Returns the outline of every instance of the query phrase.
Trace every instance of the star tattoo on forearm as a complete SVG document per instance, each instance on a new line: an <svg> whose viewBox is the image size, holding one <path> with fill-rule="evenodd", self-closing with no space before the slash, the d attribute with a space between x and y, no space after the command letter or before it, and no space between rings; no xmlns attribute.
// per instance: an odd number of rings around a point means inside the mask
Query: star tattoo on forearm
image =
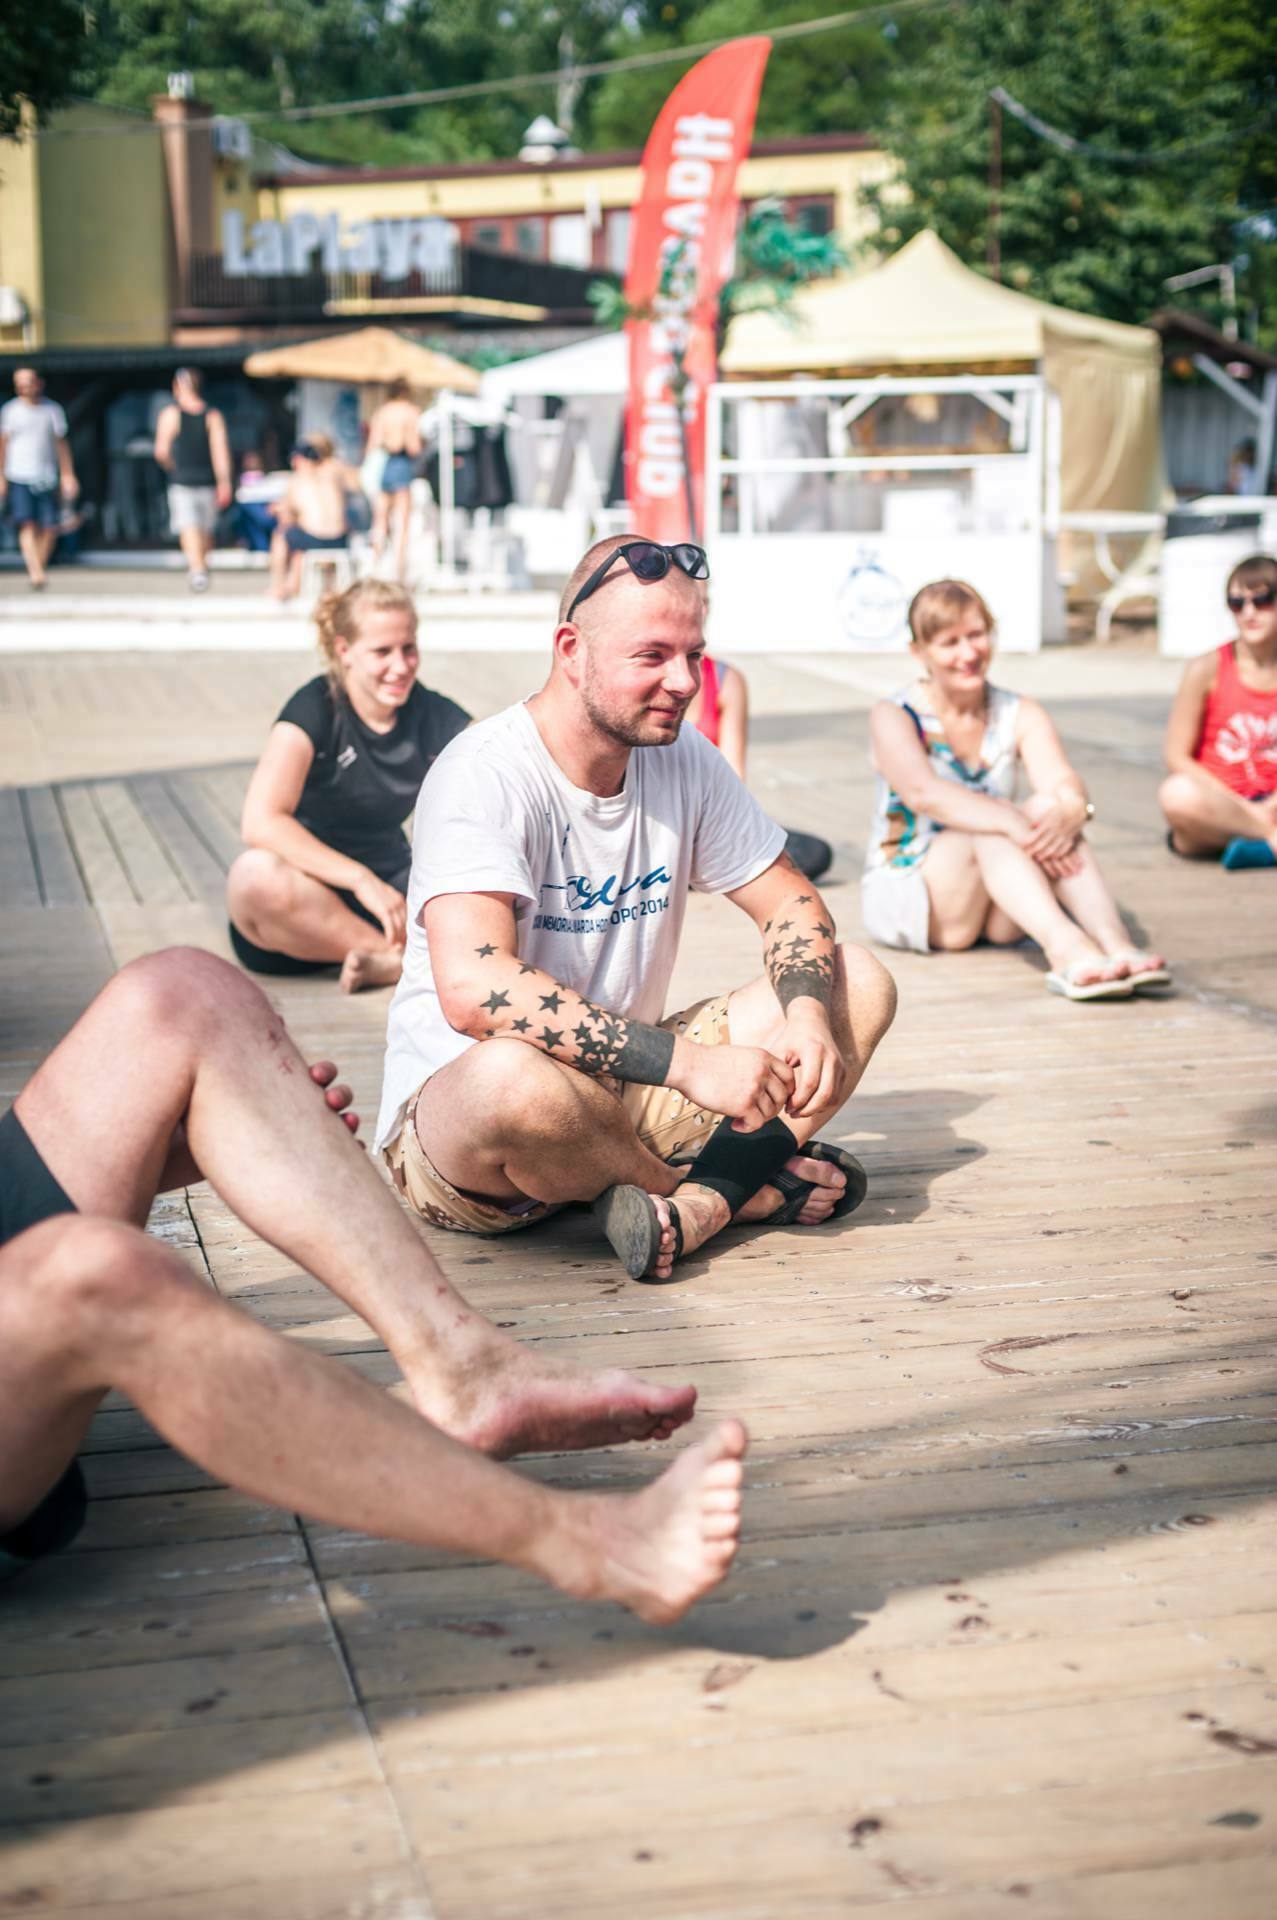
<svg viewBox="0 0 1277 1920"><path fill-rule="evenodd" d="M831 1007L835 970L834 927L819 896L808 890L789 899L763 927L764 961L767 975L782 1009L787 1012L794 999L813 998L828 1011Z"/></svg>
<svg viewBox="0 0 1277 1920"><path fill-rule="evenodd" d="M475 949L479 981L490 990L485 998L475 1000L473 1014L465 1028L474 1038L515 1037L587 1075L641 1084L662 1085L666 1080L674 1050L674 1034L599 1007L530 964L487 943ZM561 1024L550 1026L546 1015L557 1017Z"/></svg>

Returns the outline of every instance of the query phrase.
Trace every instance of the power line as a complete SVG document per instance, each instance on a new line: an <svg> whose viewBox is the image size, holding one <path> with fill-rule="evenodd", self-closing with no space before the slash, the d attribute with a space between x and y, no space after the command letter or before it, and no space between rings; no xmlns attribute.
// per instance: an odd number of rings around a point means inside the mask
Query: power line
<svg viewBox="0 0 1277 1920"><path fill-rule="evenodd" d="M733 35L693 44L525 75L505 76L447 87L302 107L257 109L166 126L163 131L207 131L227 116L247 123L293 123L353 114L380 112L526 90L698 59L743 36ZM887 3L769 29L772 42L798 39L850 26L869 24L966 4L966 0L893 0ZM161 130L161 123L148 119L137 125L40 129L36 137L47 139L132 136Z"/></svg>
<svg viewBox="0 0 1277 1920"><path fill-rule="evenodd" d="M1244 127L1232 127L1198 141L1140 153L1103 147L1075 137L1043 120L1000 85L991 89L989 98L1011 114L1040 139L1066 153L1111 164L1142 167L1191 158L1223 145L1236 143L1273 120L1277 113L1277 103Z"/></svg>

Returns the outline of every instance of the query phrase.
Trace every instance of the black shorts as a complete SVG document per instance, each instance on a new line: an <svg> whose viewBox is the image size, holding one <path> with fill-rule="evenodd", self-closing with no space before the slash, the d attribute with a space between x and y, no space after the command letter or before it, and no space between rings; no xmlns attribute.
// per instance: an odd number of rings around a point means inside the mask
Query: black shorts
<svg viewBox="0 0 1277 1920"><path fill-rule="evenodd" d="M48 1218L78 1210L43 1161L14 1111L0 1117L0 1246ZM0 1535L0 1574L64 1548L79 1532L85 1516L87 1493L79 1464L73 1461L57 1483L20 1525Z"/></svg>
<svg viewBox="0 0 1277 1920"><path fill-rule="evenodd" d="M336 966L338 962L301 959L261 947L247 938L233 923L228 921L229 941L235 956L246 970L263 975L286 976L305 976L324 972ZM371 912L362 905L350 891L343 889L331 889L349 910L381 931L381 924Z"/></svg>

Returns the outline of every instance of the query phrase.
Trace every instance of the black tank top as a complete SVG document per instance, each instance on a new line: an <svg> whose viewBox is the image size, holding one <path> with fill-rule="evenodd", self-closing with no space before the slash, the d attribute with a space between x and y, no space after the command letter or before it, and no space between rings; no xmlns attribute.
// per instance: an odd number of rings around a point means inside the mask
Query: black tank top
<svg viewBox="0 0 1277 1920"><path fill-rule="evenodd" d="M175 444L175 459L174 478L177 484L190 487L208 487L214 485L216 478L212 464L207 423L207 408L196 414L179 408L179 426Z"/></svg>

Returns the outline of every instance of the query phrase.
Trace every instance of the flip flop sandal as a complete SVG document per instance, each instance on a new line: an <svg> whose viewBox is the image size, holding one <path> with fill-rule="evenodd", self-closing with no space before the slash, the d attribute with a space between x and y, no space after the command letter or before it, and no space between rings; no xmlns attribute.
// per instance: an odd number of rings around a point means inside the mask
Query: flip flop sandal
<svg viewBox="0 0 1277 1920"><path fill-rule="evenodd" d="M1130 978L1125 978L1079 983L1073 978L1074 968L1062 973L1048 972L1045 977L1045 985L1051 991L1073 1001L1083 1001L1132 997L1133 983Z"/></svg>
<svg viewBox="0 0 1277 1920"><path fill-rule="evenodd" d="M1151 967L1127 973L1126 979L1133 991L1138 992L1146 989L1167 987L1173 984L1170 970L1165 967ZM1115 956L1124 959L1134 958L1136 954L1124 955Z"/></svg>
<svg viewBox="0 0 1277 1920"><path fill-rule="evenodd" d="M814 1139L798 1149L799 1154L834 1165L845 1173L846 1188L827 1219L836 1220L859 1208L866 1196L868 1187L867 1174L861 1162L848 1150ZM747 1224L763 1226L783 1225L796 1222L807 1200L821 1183L806 1180L782 1167L768 1182L785 1196L782 1206L764 1220Z"/></svg>
<svg viewBox="0 0 1277 1920"><path fill-rule="evenodd" d="M660 1218L651 1196L637 1185L617 1184L605 1190L592 1205L592 1213L630 1278L655 1284L666 1284L676 1276L657 1277L650 1271L659 1256L662 1230ZM678 1208L671 1199L667 1203L674 1235L674 1262L678 1262L683 1252L683 1236Z"/></svg>

